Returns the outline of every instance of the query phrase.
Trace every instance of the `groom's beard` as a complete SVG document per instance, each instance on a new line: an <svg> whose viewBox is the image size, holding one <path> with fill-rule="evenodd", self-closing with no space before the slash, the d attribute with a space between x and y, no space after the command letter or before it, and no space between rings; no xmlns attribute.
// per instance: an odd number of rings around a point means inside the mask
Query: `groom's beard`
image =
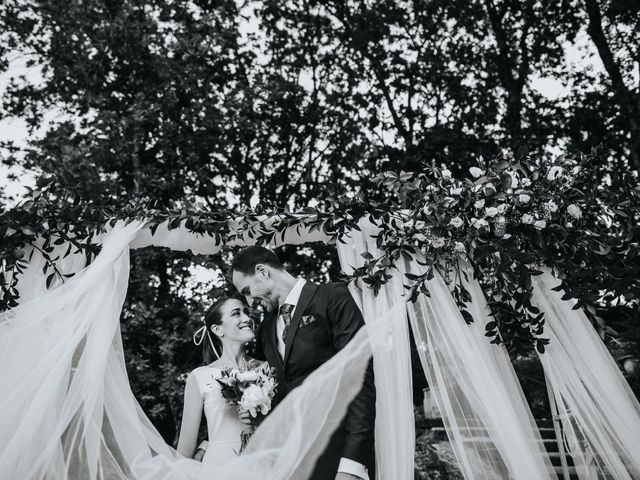
<svg viewBox="0 0 640 480"><path fill-rule="evenodd" d="M253 302L253 308L256 310L261 310L267 313L272 313L278 310L278 306L277 302L266 300L260 299Z"/></svg>

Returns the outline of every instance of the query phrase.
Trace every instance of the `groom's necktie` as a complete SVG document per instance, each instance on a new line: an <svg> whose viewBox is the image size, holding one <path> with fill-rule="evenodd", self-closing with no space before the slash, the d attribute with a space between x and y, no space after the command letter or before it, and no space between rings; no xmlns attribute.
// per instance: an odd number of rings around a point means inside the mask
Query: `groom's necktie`
<svg viewBox="0 0 640 480"><path fill-rule="evenodd" d="M291 314L295 306L291 304L283 304L280 308L279 313L283 320L284 326L282 333L282 341L285 342L287 334L291 321Z"/></svg>

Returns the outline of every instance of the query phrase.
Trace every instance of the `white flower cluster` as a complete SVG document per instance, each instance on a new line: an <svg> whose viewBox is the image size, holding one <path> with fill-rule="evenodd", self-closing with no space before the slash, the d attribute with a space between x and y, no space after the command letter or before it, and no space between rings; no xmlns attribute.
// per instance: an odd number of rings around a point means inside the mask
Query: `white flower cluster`
<svg viewBox="0 0 640 480"><path fill-rule="evenodd" d="M240 398L237 404L241 409L249 411L254 418L260 413L265 416L270 410L272 406L272 399L275 395L275 389L277 385L269 368L262 366L257 368L247 370L233 369L227 369L224 376L218 379L218 382L232 388ZM232 400L230 403L235 404Z"/></svg>
<svg viewBox="0 0 640 480"><path fill-rule="evenodd" d="M425 186L421 213L427 218L436 215L433 219L403 222L390 237L395 243L416 246L426 245L434 249L449 249L457 253L466 252L466 246L461 240L468 235L465 226L472 229L489 231L497 237L508 239L510 235L506 233L509 224L531 226L538 230L545 230L549 225L564 221L565 228L572 228L575 220L582 218L582 209L574 203L567 204L561 194L542 202L538 195L550 186L552 191L563 192L571 186L581 169L572 159L557 159L550 165L530 165L527 171L521 164L511 168L494 170L491 166L480 165L469 168L470 180L459 180L453 177L451 171L445 167L435 171L440 180ZM404 242L402 237L411 238L413 242ZM443 216L446 222L446 230L442 229ZM472 212L467 211L468 206L472 208Z"/></svg>
<svg viewBox="0 0 640 480"><path fill-rule="evenodd" d="M270 410L272 405L271 402L275 394L276 381L262 368L251 370L239 373L237 377L239 381L250 384L245 388L239 403L241 409L249 411L252 416L256 417L258 412L265 416Z"/></svg>

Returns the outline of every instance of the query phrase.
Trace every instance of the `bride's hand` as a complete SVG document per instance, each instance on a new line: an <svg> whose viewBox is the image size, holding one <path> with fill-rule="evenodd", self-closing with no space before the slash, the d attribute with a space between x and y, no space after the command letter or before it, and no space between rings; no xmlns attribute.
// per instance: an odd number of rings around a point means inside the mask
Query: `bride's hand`
<svg viewBox="0 0 640 480"><path fill-rule="evenodd" d="M239 416L240 422L247 426L252 426L254 423L254 418L253 418L248 410L240 410L239 412Z"/></svg>

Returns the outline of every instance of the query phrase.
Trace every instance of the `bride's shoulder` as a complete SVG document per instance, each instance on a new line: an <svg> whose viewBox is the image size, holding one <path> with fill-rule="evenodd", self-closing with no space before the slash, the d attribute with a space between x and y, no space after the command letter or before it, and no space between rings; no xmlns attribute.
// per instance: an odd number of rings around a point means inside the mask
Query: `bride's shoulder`
<svg viewBox="0 0 640 480"><path fill-rule="evenodd" d="M212 365L214 364L210 364L208 365L204 365L196 368L192 370L189 374L189 376L193 377L198 383L202 383L202 381L208 379L213 375L214 375L221 370Z"/></svg>

